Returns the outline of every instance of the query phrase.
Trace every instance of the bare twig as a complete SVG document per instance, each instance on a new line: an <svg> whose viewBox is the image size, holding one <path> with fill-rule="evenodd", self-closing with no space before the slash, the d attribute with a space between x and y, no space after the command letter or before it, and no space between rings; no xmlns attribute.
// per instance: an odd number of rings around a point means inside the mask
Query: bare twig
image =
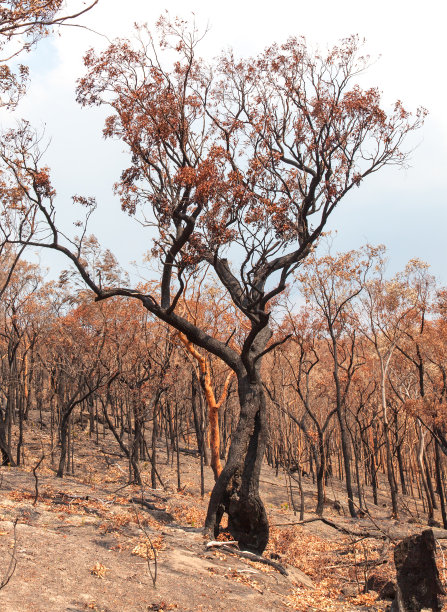
<svg viewBox="0 0 447 612"><path fill-rule="evenodd" d="M45 456L43 453L40 459L36 465L32 469L35 481L35 495L33 503L33 506L36 506L38 499L38 493L39 495L38 488L38 480L37 471L45 457Z"/></svg>
<svg viewBox="0 0 447 612"><path fill-rule="evenodd" d="M10 562L8 567L0 583L0 591L8 584L14 573L17 565L16 553L17 545L17 538L16 529L19 518L16 518L13 524L13 531L14 541L12 553L7 552L10 554Z"/></svg>
<svg viewBox="0 0 447 612"><path fill-rule="evenodd" d="M391 539L389 535L385 533L380 529L378 528L381 533L384 533L384 535L378 534L372 534L368 532L361 533L354 531L352 531L342 526L335 523L327 518L318 516L318 517L309 518L302 521L283 523L272 525L276 527L287 526L302 525L318 521L320 521L337 530L347 535L352 535L361 538L370 537L368 538L383 539Z"/></svg>
<svg viewBox="0 0 447 612"><path fill-rule="evenodd" d="M152 580L154 589L156 586L157 577L158 569L158 565L157 552L147 531L143 526L140 520L138 512L134 504L133 500L130 500L137 520L138 525L140 529L144 535L146 539L146 557L148 572ZM152 569L149 552L151 549L154 557L154 569Z"/></svg>
<svg viewBox="0 0 447 612"><path fill-rule="evenodd" d="M131 503L136 503L141 504L141 505L149 510L162 512L166 512L166 508L162 508L158 507L144 499L139 497L133 497L129 499Z"/></svg>
<svg viewBox="0 0 447 612"><path fill-rule="evenodd" d="M366 558L365 560L361 561L356 561L355 547L354 552L355 559L353 562L341 563L325 566L325 569L344 568L348 568L352 567L356 568L361 567L369 569L371 568L380 566L388 563L388 560L382 558L374 561ZM358 580L355 581L358 583Z"/></svg>
<svg viewBox="0 0 447 612"><path fill-rule="evenodd" d="M392 537L389 533L379 526L378 524L373 518L370 513L368 509L363 509L366 515L373 525L377 528L379 532L383 534L385 538L391 542L395 542L396 538ZM353 501L353 504L359 509L361 508Z"/></svg>
<svg viewBox="0 0 447 612"><path fill-rule="evenodd" d="M125 485L121 486L117 489L114 492L113 490L113 495L115 495L120 491L132 485L132 483L126 483Z"/></svg>

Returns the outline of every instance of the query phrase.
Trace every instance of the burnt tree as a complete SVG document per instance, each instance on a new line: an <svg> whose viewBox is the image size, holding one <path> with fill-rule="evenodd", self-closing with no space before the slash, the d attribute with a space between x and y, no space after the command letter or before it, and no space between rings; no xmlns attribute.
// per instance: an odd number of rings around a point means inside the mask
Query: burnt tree
<svg viewBox="0 0 447 612"><path fill-rule="evenodd" d="M261 377L261 360L281 339L273 340L270 325L272 302L285 288L290 277L311 250L336 206L352 188L359 185L365 177L386 165L405 161L401 146L406 134L422 124L423 111L413 120L398 102L389 115L381 108L378 89L361 90L352 80L366 68L366 60L360 56L357 38L350 38L326 54L312 56L302 39L291 39L281 46L272 46L258 57L239 61L229 52L211 66L195 56L199 35L184 22L159 20L160 47L145 29L140 27L138 48L128 41L117 41L98 57L92 50L85 58L88 73L78 84L78 99L82 105L108 105L112 112L105 125L105 136L125 141L131 153L131 166L124 171L116 187L124 208L132 215L141 213L148 224L157 228L152 254L160 266L160 293L105 282L82 258L83 244L66 241L55 220L55 196L47 169L41 167L38 151L31 149L27 125L11 133L0 156L22 193L24 215L33 208L32 224L20 224L20 235L8 240L59 250L69 258L98 301L119 295L139 300L147 310L185 335L188 341L221 358L237 375L240 415L225 465L212 491L205 527L207 531L218 531L223 512L228 512L231 531L243 549L261 553L268 542L268 520L259 493L259 477L267 439L266 403ZM249 325L240 353L181 315L180 301L187 295L187 277L209 265ZM29 240L29 232L40 222L39 240ZM90 216L93 201L77 197Z"/></svg>

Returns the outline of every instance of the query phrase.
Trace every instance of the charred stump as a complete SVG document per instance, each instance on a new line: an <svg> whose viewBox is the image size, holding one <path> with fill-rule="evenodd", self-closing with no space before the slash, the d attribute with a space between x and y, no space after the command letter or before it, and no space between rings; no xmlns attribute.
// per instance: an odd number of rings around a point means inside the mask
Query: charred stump
<svg viewBox="0 0 447 612"><path fill-rule="evenodd" d="M396 597L391 608L391 612L419 612L424 608L429 608L436 612L441 610L441 605L439 601L439 595L444 595L445 593L440 581L435 559L435 541L432 529L424 531L420 534L407 537L397 544L394 551L394 557L397 574L397 584Z"/></svg>

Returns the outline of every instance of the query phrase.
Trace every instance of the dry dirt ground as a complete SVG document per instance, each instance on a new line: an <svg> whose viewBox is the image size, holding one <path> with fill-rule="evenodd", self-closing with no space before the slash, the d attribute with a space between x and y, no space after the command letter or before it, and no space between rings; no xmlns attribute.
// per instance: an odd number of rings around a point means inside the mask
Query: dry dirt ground
<svg viewBox="0 0 447 612"><path fill-rule="evenodd" d="M272 555L287 568L289 575L284 577L276 569L215 549L207 550L201 531L212 481L211 468L206 468L206 496L201 500L199 492L199 460L188 454L181 453L181 489L178 493L175 466L166 465L166 456L160 448L160 471L166 489L127 486L127 466L110 435L101 436L98 444L85 433L76 439L75 474L61 479L56 478L49 454L38 469L38 498L35 504L35 479L31 471L49 440L32 421L27 425L28 454L22 468L0 468L0 581L17 563L10 581L0 592L0 610L7 612L79 612L89 610L113 612L139 612L151 610L207 611L284 610L318 611L385 610L389 602L379 600L377 592L363 593L364 582L374 574L384 580L393 576L392 539L420 531L424 526L422 508L402 498L403 514L400 522L390 519L385 496L371 515L357 520L347 519L343 506L336 512L330 502L325 517L354 533L349 535L319 521L294 526L299 517L292 511L285 477L265 466L261 477L262 493L271 523L271 539L265 557ZM306 518L314 518L315 493L311 480L305 477ZM331 501L344 499L340 483L335 478L327 493ZM440 570L443 577L445 532L438 529ZM130 499L142 497L152 505L150 509ZM149 482L147 465L143 471L144 482Z"/></svg>

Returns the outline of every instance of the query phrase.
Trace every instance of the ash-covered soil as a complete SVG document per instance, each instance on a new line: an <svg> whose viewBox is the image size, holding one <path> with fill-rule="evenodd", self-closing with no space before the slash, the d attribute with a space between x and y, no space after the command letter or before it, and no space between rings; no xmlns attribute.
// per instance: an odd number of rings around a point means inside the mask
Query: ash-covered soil
<svg viewBox="0 0 447 612"><path fill-rule="evenodd" d="M101 435L99 442L85 434L76 441L75 474L59 479L55 477L56 450L53 465L46 435L32 421L27 424L28 455L22 468L0 468L0 580L12 576L0 593L0 610L7 612L79 612L89 610L109 612L139 612L151 610L177 610L191 612L213 610L240 611L300 610L304 611L343 610L385 610L390 602L378 599L378 591L363 592L365 583L374 576L383 581L393 578L392 547L394 541L425 528L426 519L421 505L401 497L402 514L399 522L391 519L384 488L378 508L368 503L369 516L354 520L347 517L342 484L335 479L328 486L327 524L317 520L297 526L299 515L293 511L293 501L299 506L298 488L292 480L292 501L289 480L265 465L261 478L261 489L271 522L271 539L264 557L273 558L286 568L289 576L284 576L272 567L244 559L218 549L206 549L207 542L201 532L212 482L211 469L206 467L206 495L201 499L199 458L181 452L181 491L177 490L176 465L168 462L161 446L159 471L165 486L153 491L148 485L150 465L143 465L143 487L127 486L127 465L110 434ZM310 478L304 477L305 519L315 519L315 490ZM440 571L443 578L445 531L437 529ZM46 457L38 469L38 496L35 502L36 482L32 471L44 449Z"/></svg>

